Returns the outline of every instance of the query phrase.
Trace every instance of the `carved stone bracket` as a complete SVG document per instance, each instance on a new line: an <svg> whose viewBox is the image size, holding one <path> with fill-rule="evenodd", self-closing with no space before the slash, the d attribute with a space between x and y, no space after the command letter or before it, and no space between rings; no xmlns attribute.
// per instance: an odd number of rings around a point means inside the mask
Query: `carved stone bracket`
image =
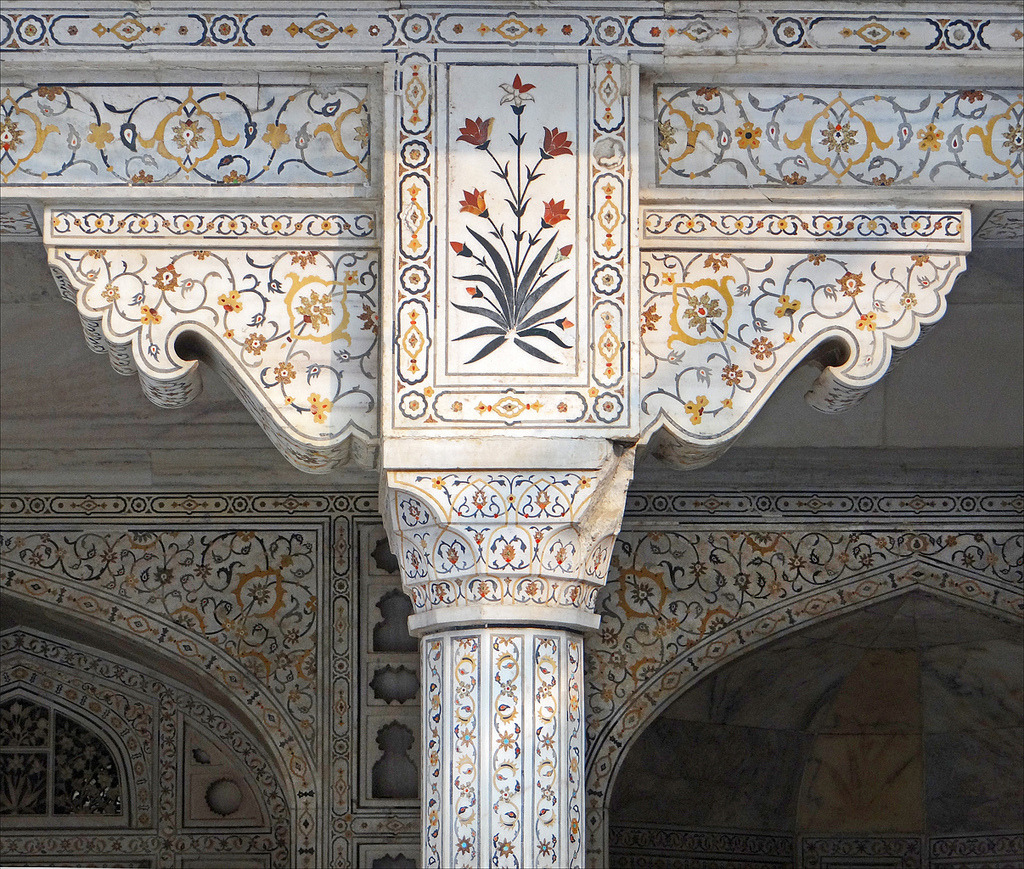
<svg viewBox="0 0 1024 869"><path fill-rule="evenodd" d="M90 348L107 353L116 372L138 375L148 399L163 407L178 407L194 399L202 389L197 359L203 359L218 371L286 458L299 469L319 474L351 459L369 466L376 456L377 410L378 257L373 213L283 213L167 211L80 211L47 208L44 238L52 270L64 297L76 303Z"/></svg>
<svg viewBox="0 0 1024 869"><path fill-rule="evenodd" d="M816 409L834 413L855 404L886 373L892 362L942 316L953 281L964 269L971 242L968 211L844 210L710 211L651 207L645 210L640 296L641 322L642 440L655 440L660 455L688 467L706 464L726 449L795 366L817 350L826 366L807 398Z"/></svg>

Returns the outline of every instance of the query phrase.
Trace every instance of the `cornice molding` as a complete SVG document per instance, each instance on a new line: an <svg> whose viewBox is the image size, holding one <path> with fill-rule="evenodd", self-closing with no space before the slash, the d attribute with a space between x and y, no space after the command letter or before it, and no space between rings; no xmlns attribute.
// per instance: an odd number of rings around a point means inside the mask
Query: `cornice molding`
<svg viewBox="0 0 1024 869"><path fill-rule="evenodd" d="M322 8L301 3L283 14L273 6L246 4L246 11L165 3L145 11L127 12L98 3L84 9L81 4L9 3L0 19L0 50L21 54L47 50L125 55L185 53L192 57L220 55L319 53L326 57L342 55L366 59L410 49L552 49L573 51L610 48L664 57L711 54L852 55L866 53L922 57L934 52L979 52L996 55L1017 53L1021 46L1019 13L1008 4L988 4L964 14L962 8L921 4L882 14L863 3L838 3L825 10L810 4L792 3L782 8L751 4L703 4L697 14L690 4L601 3L530 5L465 4L453 3L347 4L346 10L325 14Z"/></svg>

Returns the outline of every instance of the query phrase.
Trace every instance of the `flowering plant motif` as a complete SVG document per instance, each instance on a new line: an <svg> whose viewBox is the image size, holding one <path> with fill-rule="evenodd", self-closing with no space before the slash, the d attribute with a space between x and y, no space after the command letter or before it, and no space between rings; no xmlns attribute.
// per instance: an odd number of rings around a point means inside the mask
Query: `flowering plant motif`
<svg viewBox="0 0 1024 869"><path fill-rule="evenodd" d="M551 272L571 253L571 244L554 249L558 234L554 227L572 216L564 200L543 202L543 213L536 228L531 225L529 188L544 173L539 170L544 161L574 153L567 133L555 128L544 128L543 141L532 167L524 157L522 115L536 86L523 82L518 74L511 84L503 84L500 105L510 105L515 116L516 132L509 135L515 148L515 163L500 163L491 148L494 118L466 118L457 138L486 153L494 163L493 171L508 192L502 202L515 222L497 223L487 190L464 190L459 210L488 223L484 231L466 227L479 248L456 240L450 243L456 255L471 260L476 267L454 277L468 283L469 304L453 303L454 308L490 321L454 338L458 341L488 337L489 341L467 361L472 363L488 356L508 341L529 355L548 363L559 364L538 344L544 340L564 349L572 346L560 334L574 325L567 317L555 317L572 301L571 297L552 303L546 297L568 270Z"/></svg>

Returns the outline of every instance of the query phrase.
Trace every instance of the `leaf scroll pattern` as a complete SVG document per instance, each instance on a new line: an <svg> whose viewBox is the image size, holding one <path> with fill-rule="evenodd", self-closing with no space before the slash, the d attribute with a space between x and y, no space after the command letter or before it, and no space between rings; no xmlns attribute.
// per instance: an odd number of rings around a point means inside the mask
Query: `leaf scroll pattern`
<svg viewBox="0 0 1024 869"><path fill-rule="evenodd" d="M878 187L965 187L973 185L1018 189L1024 174L1024 101L1018 89L967 89L963 90L862 88L785 90L780 88L737 88L664 85L656 88L659 186L819 186L845 183Z"/></svg>
<svg viewBox="0 0 1024 869"><path fill-rule="evenodd" d="M305 532L237 531L203 533L93 530L74 533L16 533L0 535L0 555L6 565L50 572L106 594L133 601L178 626L205 638L237 661L276 695L304 728L309 728L316 701L316 628L318 615L315 544Z"/></svg>
<svg viewBox="0 0 1024 869"><path fill-rule="evenodd" d="M370 178L369 96L364 85L326 89L279 86L158 86L148 83L90 86L51 84L3 90L0 101L0 183L63 185L203 185L362 184Z"/></svg>
<svg viewBox="0 0 1024 869"><path fill-rule="evenodd" d="M668 252L646 251L641 262L641 375L645 383L642 410L648 432L668 419L674 431L696 441L725 441L737 435L782 379L809 352L826 340L836 339L849 349L847 359L838 365L846 390L828 396L815 406L835 412L860 399L896 356L919 336L922 326L935 322L944 310L944 298L963 267L962 257L945 255L800 253Z"/></svg>

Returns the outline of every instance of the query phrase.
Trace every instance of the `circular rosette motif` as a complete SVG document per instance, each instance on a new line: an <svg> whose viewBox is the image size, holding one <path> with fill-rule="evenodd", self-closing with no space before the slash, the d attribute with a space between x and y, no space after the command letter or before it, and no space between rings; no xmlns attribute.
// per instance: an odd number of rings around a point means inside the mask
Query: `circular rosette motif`
<svg viewBox="0 0 1024 869"><path fill-rule="evenodd" d="M399 410L406 418L413 419L419 419L424 416L427 411L428 406L425 396L419 392L414 390L404 393L399 402Z"/></svg>
<svg viewBox="0 0 1024 869"><path fill-rule="evenodd" d="M798 19L791 17L786 17L778 19L773 28L773 35L778 43L786 47L794 47L799 45L804 36L804 27Z"/></svg>
<svg viewBox="0 0 1024 869"><path fill-rule="evenodd" d="M279 571L257 569L240 575L238 584L233 591L241 611L251 618L273 618L284 605L285 591L282 577Z"/></svg>
<svg viewBox="0 0 1024 869"><path fill-rule="evenodd" d="M617 587L620 609L631 618L643 618L656 617L661 613L668 594L663 575L645 568L623 569L619 574Z"/></svg>
<svg viewBox="0 0 1024 869"><path fill-rule="evenodd" d="M948 45L955 49L962 49L969 48L974 40L975 34L974 30L969 22L962 19L956 19L948 23L943 34Z"/></svg>
<svg viewBox="0 0 1024 869"><path fill-rule="evenodd" d="M594 33L599 43L606 45L618 45L623 37L625 26L617 17L608 16L599 20L595 26Z"/></svg>
<svg viewBox="0 0 1024 869"><path fill-rule="evenodd" d="M400 25L403 37L410 42L417 43L427 39L431 32L431 27L429 19L420 14L413 14L405 17Z"/></svg>
<svg viewBox="0 0 1024 869"><path fill-rule="evenodd" d="M623 279L621 271L615 266L606 264L602 266L593 273L592 282L595 291L603 295L615 295L621 288Z"/></svg>
<svg viewBox="0 0 1024 869"><path fill-rule="evenodd" d="M35 15L24 15L18 21L16 27L16 31L19 38L25 45L33 45L39 43L46 36L46 26L42 19Z"/></svg>
<svg viewBox="0 0 1024 869"><path fill-rule="evenodd" d="M313 251L295 251L290 256L290 264L281 261L276 269L284 274L282 284L286 287L284 300L288 311L290 336L294 342L310 342L337 347L342 340L351 348L352 336L349 330L350 315L347 300L349 286L358 281L357 272L342 273L342 281L333 280L327 269L327 260L320 261L320 255ZM315 271L310 274L303 274L311 266Z"/></svg>
<svg viewBox="0 0 1024 869"><path fill-rule="evenodd" d="M597 396L593 402L593 414L603 423L609 424L619 419L623 411L623 404L621 398L614 393L606 392Z"/></svg>
<svg viewBox="0 0 1024 869"><path fill-rule="evenodd" d="M673 285L672 308L670 319L671 334L667 342L669 347L678 342L693 346L711 342L724 342L728 336L729 322L733 307L733 298L728 285L736 280L731 275L723 275L720 279L707 278L691 282Z"/></svg>
<svg viewBox="0 0 1024 869"><path fill-rule="evenodd" d="M400 274L400 278L402 289L411 294L417 294L423 292L430 284L430 273L424 268L417 265L412 265L404 269Z"/></svg>
<svg viewBox="0 0 1024 869"><path fill-rule="evenodd" d="M227 15L220 15L213 19L210 25L209 34L213 41L222 44L231 44L237 40L239 36L239 25L237 21L233 16Z"/></svg>
<svg viewBox="0 0 1024 869"><path fill-rule="evenodd" d="M837 178L847 174L855 167L865 163L877 150L884 151L893 144L892 138L882 140L873 123L858 110L866 103L866 99L858 100L852 104L839 95L823 106L823 100L814 100L810 106L821 105L819 111L805 121L799 136L783 135L783 141L789 149L797 150L802 149L807 159L812 163L822 167Z"/></svg>
<svg viewBox="0 0 1024 869"><path fill-rule="evenodd" d="M167 156L176 161L182 168L189 169L212 156L218 149L220 136L219 123L193 100L189 99L182 103L177 110L166 117L160 126L159 150Z"/></svg>
<svg viewBox="0 0 1024 869"><path fill-rule="evenodd" d="M405 143L402 147L400 153L401 158L404 164L411 168L419 168L426 164L430 156L430 150L426 144L419 140L412 140Z"/></svg>

